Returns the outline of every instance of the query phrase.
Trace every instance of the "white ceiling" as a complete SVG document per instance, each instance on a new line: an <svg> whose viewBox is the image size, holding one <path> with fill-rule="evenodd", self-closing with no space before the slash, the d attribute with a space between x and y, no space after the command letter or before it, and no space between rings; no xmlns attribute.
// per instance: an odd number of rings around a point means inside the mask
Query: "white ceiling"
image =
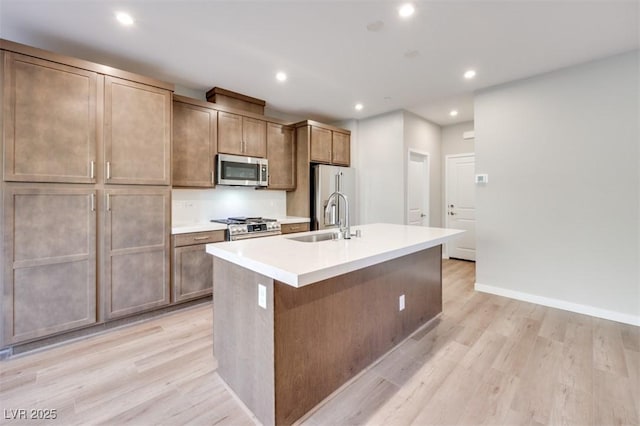
<svg viewBox="0 0 640 426"><path fill-rule="evenodd" d="M328 122L369 116L404 108L443 126L473 119L473 91L483 88L634 49L640 48L639 1L513 0L491 1L414 1L416 12L408 21L398 17L399 1L310 1L114 0L0 0L0 37L162 79L202 94L215 85L266 100L271 111ZM123 28L114 18L115 11L128 11L136 21L133 27ZM469 68L477 69L478 75L474 81L463 80L462 73ZM277 70L285 70L290 77L285 84L277 82L274 77ZM379 31L369 31L366 26L381 20L383 24ZM455 107L461 113L454 119L447 114ZM365 104L361 112L354 111L356 101ZM413 58L404 56L413 50Z"/></svg>

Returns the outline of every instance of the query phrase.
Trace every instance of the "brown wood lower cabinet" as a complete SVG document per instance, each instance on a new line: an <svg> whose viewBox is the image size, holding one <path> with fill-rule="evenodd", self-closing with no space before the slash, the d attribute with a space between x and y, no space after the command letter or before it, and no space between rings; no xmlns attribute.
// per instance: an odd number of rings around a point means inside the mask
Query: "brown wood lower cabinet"
<svg viewBox="0 0 640 426"><path fill-rule="evenodd" d="M105 207L106 211L104 241L104 275L105 317L108 319L136 313L169 304L169 276L170 246L169 241L170 229L170 187L146 187L138 189L110 189L105 191Z"/></svg>
<svg viewBox="0 0 640 426"><path fill-rule="evenodd" d="M197 233L179 234L172 237L173 246L172 259L172 302L181 302L208 295L212 293L213 279L213 257L206 253L206 244L225 240L224 230Z"/></svg>
<svg viewBox="0 0 640 426"><path fill-rule="evenodd" d="M53 186L48 184L24 185L17 184L5 186L4 202L5 216L3 302L2 309L4 330L2 338L2 345L22 342L96 323L96 233L95 190L91 188Z"/></svg>
<svg viewBox="0 0 640 426"><path fill-rule="evenodd" d="M310 230L310 225L309 221L304 223L299 223L281 224L281 230L282 234L285 234L301 232L305 232Z"/></svg>

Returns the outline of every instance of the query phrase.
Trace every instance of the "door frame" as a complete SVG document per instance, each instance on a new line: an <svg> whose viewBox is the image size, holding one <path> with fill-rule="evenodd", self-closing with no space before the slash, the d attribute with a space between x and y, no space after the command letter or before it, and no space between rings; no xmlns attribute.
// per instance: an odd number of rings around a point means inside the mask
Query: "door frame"
<svg viewBox="0 0 640 426"><path fill-rule="evenodd" d="M445 219L444 222L444 227L449 229L449 216L447 213L447 207L449 204L448 196L449 180L449 166L448 161L449 159L458 158L473 157L475 162L475 152L469 152L465 153L445 155L444 170L444 201L442 214ZM445 243L443 246L443 258L449 259L448 249L448 245Z"/></svg>
<svg viewBox="0 0 640 426"><path fill-rule="evenodd" d="M407 152L407 162L405 176L406 181L405 204L405 224L409 224L409 186L410 182L409 175L409 165L412 155L417 155L423 157L423 163L425 168L426 182L425 192L423 202L424 211L426 211L429 222L431 218L429 213L430 207L430 189L431 155L427 152L409 148ZM426 224L428 227L429 223Z"/></svg>

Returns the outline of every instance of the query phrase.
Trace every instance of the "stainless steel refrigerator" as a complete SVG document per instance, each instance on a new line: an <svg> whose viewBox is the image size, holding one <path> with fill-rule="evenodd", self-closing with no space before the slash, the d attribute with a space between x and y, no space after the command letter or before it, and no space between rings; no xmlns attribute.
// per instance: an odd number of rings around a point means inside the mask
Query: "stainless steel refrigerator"
<svg viewBox="0 0 640 426"><path fill-rule="evenodd" d="M331 205L327 215L325 212L329 197L334 191L338 190L346 196L348 200L349 206L350 226L357 225L357 208L355 174L355 169L347 167L332 166L324 165L313 165L311 176L311 229L318 230L338 227L338 220L345 225L346 207L341 197L334 197L335 205Z"/></svg>

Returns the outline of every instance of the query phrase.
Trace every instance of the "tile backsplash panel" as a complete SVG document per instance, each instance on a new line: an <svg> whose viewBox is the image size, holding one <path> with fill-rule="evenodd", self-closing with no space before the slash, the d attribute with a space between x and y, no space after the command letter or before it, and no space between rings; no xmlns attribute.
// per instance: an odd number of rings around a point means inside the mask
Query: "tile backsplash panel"
<svg viewBox="0 0 640 426"><path fill-rule="evenodd" d="M172 221L173 225L207 222L211 219L215 219L240 216L286 217L286 191L258 190L253 188L235 187L218 187L214 189L172 189Z"/></svg>

